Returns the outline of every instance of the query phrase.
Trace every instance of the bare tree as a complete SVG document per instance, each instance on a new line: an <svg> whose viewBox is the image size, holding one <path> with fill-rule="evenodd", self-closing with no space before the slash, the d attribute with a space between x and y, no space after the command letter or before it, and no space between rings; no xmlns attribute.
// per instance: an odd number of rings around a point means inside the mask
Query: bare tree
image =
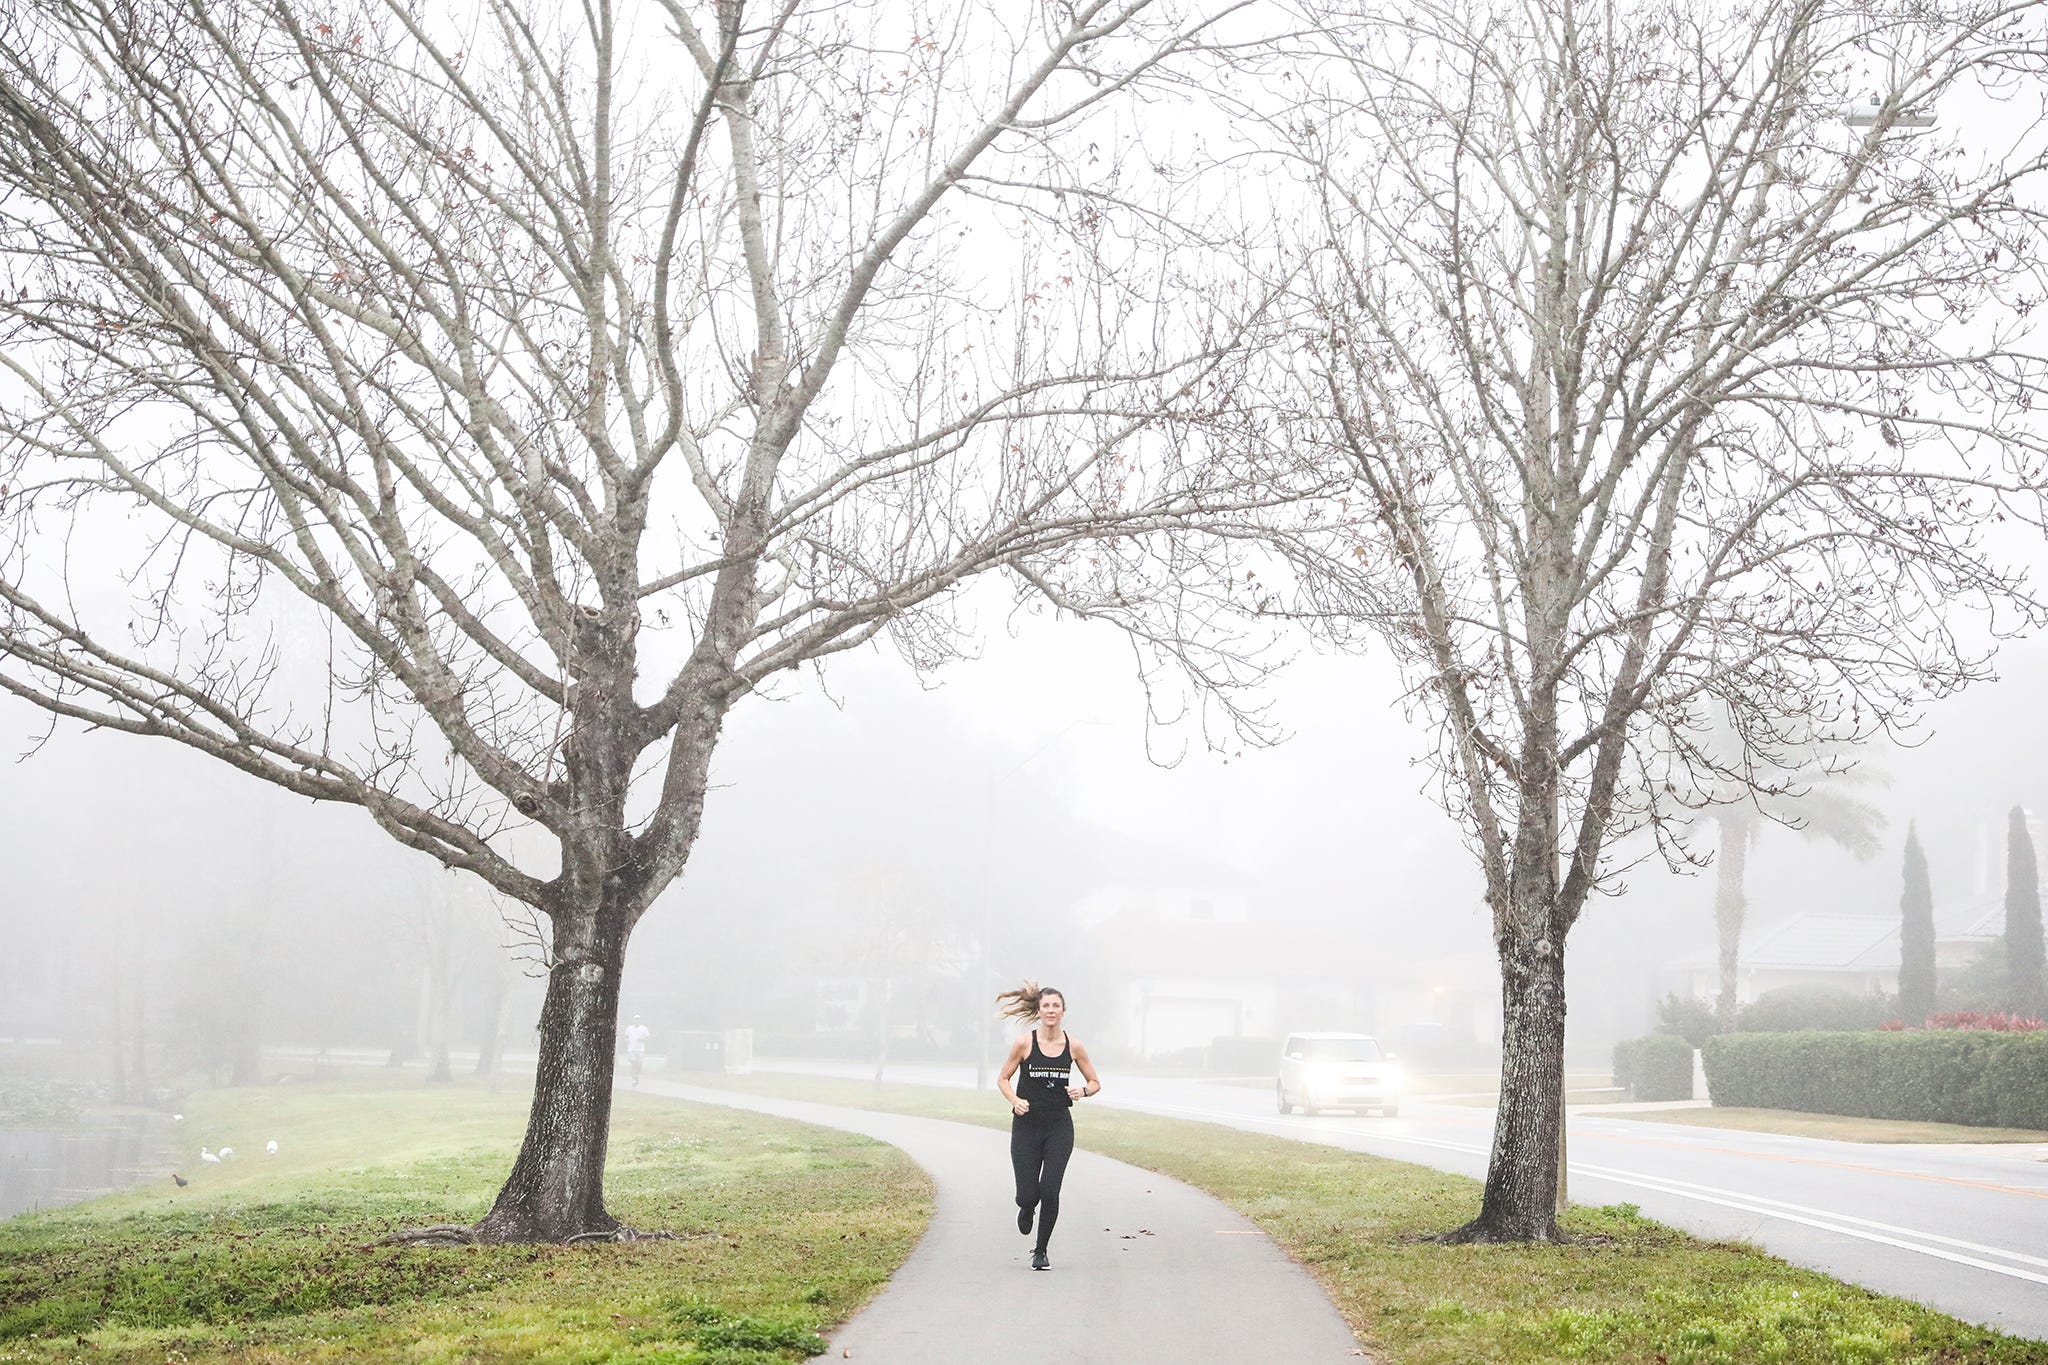
<svg viewBox="0 0 2048 1365"><path fill-rule="evenodd" d="M1254 508L1265 497L1183 435L1231 395L1245 302L1201 278L1197 202L1117 116L1141 91L1161 92L1213 19L1166 0L1020 0L1013 4L692 0L558 7L501 0L457 13L403 0L54 0L0 17L0 442L0 686L62 717L182 743L298 794L358 805L393 837L535 909L546 931L548 980L533 1106L520 1155L491 1212L462 1238L521 1240L626 1235L602 1199L619 976L632 927L690 859L725 717L779 674L890 633L915 665L958 653L949 593L987 571L1122 622L1154 656L1219 681L1234 665L1146 604L1147 581L1185 593L1199 570L1145 534ZM524 820L559 844L559 872L508 861L489 841ZM315 641L310 662L274 647L281 618Z"/></svg>
<svg viewBox="0 0 2048 1365"><path fill-rule="evenodd" d="M898 1014L894 1008L899 998L917 1002L928 996L935 977L957 973L968 958L957 910L941 889L918 871L864 859L834 880L840 895L832 917L833 928L819 944L823 951L814 966L823 974L835 971L856 975L870 984L875 1036L875 1084L884 1082Z"/></svg>
<svg viewBox="0 0 2048 1365"><path fill-rule="evenodd" d="M1291 367L1301 398L1274 457L1347 472L1353 487L1281 538L1304 588L1302 610L1341 637L1377 639L1407 672L1411 704L1433 723L1438 790L1480 862L1504 984L1502 1095L1481 1213L1451 1240L1532 1240L1556 1236L1567 933L1651 837L1674 864L1693 862L1680 793L1728 786L1764 799L1797 780L1778 756L1816 729L1859 738L1907 724L1921 702L1983 676L1982 659L1950 624L1963 603L2038 622L2042 611L1986 534L2000 518L2040 525L2043 440L2025 419L2043 374L2022 319L2040 292L2041 223L2024 198L2040 181L2040 5L1981 1L1937 7L1801 0L1765 5L1603 4L1582 0L1424 0L1402 7L1308 3L1283 76L1294 96L1262 125L1314 195L1298 255L1303 321ZM1703 742L1710 704L1730 716L1732 753ZM1981 103L1995 116L1960 132L1949 120ZM1866 125L1843 115L1875 90Z"/></svg>

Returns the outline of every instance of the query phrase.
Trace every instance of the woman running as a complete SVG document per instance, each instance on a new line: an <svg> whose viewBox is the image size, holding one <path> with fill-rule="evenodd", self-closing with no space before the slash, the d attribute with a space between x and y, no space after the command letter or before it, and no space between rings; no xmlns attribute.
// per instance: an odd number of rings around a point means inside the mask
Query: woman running
<svg viewBox="0 0 2048 1365"><path fill-rule="evenodd" d="M1031 1234L1036 1213L1037 1237L1031 1260L1032 1270L1049 1270L1047 1247L1058 1217L1061 1183L1075 1143L1071 1111L1074 1100L1099 1093L1102 1085L1085 1048L1063 1031L1064 997L1058 990L1026 980L1022 988L997 996L1002 1015L1035 1021L1035 1027L1012 1044L996 1082L1013 1111L1011 1143L1020 1233ZM1080 1086L1071 1083L1076 1066L1086 1081Z"/></svg>

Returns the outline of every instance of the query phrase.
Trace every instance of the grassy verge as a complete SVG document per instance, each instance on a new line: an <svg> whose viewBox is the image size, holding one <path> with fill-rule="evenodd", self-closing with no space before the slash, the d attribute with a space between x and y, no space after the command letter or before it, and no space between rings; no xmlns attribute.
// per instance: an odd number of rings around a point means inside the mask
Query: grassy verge
<svg viewBox="0 0 2048 1365"><path fill-rule="evenodd" d="M910 1251L930 1217L930 1183L902 1153L865 1139L733 1111L623 1095L615 1112L607 1190L611 1211L632 1225L682 1233L677 1241L589 1247L365 1248L399 1226L471 1221L485 1211L508 1167L526 1117L524 1095L353 1078L314 1086L211 1092L188 1100L179 1140L190 1144L185 1189L171 1182L0 1223L0 1362L401 1362L424 1365L490 1361L562 1365L775 1365L823 1349L817 1335L864 1303ZM199 1144L237 1149L226 1165L200 1166Z"/></svg>
<svg viewBox="0 0 2048 1365"><path fill-rule="evenodd" d="M1209 1191L1247 1215L1316 1274L1376 1360L1391 1365L1517 1365L1559 1361L1615 1362L1630 1365L2048 1365L2048 1346L1996 1334L1909 1302L1855 1288L1738 1245L1706 1243L1643 1218L1630 1206L1572 1209L1564 1221L1574 1243L1539 1247L1446 1247L1422 1240L1476 1214L1480 1187L1472 1180L1359 1153L1107 1108L1090 1108L1078 1120L1084 1147L1181 1179ZM1008 1119L998 1101L969 1091L760 1075L710 1079L746 1089L1002 1126Z"/></svg>
<svg viewBox="0 0 2048 1365"><path fill-rule="evenodd" d="M1874 1119L1771 1109L1709 1107L1662 1110L1637 1110L1611 1114L1604 1117L1727 1129L1736 1129L1868 1143L2048 1143L2048 1132L1927 1122Z"/></svg>

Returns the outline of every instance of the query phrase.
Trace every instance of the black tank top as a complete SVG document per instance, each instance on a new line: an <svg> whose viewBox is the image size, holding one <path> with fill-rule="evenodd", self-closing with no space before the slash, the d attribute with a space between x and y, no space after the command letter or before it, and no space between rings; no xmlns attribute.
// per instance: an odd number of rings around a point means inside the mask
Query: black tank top
<svg viewBox="0 0 2048 1365"><path fill-rule="evenodd" d="M1032 1115L1070 1109L1073 1102L1066 1089L1071 1085L1073 1041L1069 1034L1062 1056L1050 1057L1043 1052L1036 1028L1031 1030L1031 1047L1015 1089L1019 1096L1030 1103Z"/></svg>

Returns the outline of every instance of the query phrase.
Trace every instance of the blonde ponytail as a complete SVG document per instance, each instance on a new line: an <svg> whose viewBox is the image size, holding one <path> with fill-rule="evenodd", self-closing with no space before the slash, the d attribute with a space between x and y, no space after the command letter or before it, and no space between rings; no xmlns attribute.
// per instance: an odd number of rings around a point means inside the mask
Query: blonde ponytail
<svg viewBox="0 0 2048 1365"><path fill-rule="evenodd" d="M1036 1019L1042 998L1047 995L1059 996L1064 1001L1064 993L1055 987L1041 985L1027 978L1021 988L1001 993L996 997L999 1016L1029 1021Z"/></svg>

